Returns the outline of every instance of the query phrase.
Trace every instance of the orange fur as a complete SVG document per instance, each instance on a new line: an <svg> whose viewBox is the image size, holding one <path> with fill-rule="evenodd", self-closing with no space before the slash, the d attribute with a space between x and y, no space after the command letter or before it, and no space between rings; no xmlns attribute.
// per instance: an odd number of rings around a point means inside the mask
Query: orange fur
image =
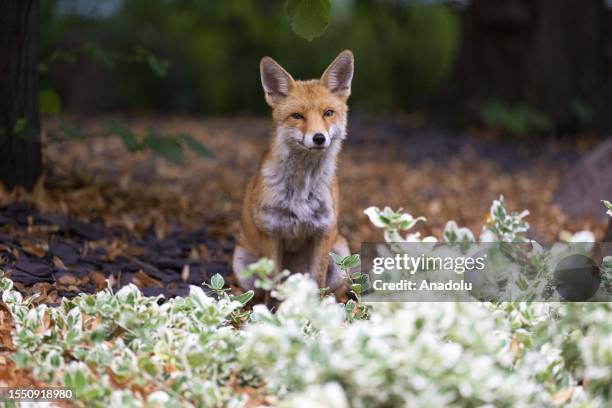
<svg viewBox="0 0 612 408"><path fill-rule="evenodd" d="M241 213L241 229L234 261L234 269L237 274L246 266L241 257L247 254L254 260L264 257L274 260L277 271L287 268L294 272L307 272L322 288L330 284L337 293L347 290L345 280L330 282L327 271L334 267L329 260L329 252L335 249L347 256L348 248L345 239L338 234L339 190L335 172L336 158L345 135L348 107L346 102L350 93L350 81L352 77L352 54L346 51L341 53L319 80L296 81L270 58L263 58L261 66L263 83L267 102L271 107L275 128L270 147L266 152L256 173L246 186ZM313 136L318 134L326 137L324 148L313 143ZM277 174L278 169L290 172L294 169L305 174ZM285 180L297 180L293 184ZM273 214L281 214L276 219Z"/></svg>

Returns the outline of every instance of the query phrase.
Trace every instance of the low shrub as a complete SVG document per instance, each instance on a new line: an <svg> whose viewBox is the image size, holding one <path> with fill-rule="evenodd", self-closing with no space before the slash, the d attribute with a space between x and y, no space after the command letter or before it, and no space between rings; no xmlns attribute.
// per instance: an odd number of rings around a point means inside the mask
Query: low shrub
<svg viewBox="0 0 612 408"><path fill-rule="evenodd" d="M252 294L235 296L223 289L223 278L215 275L208 294L200 287L192 286L189 296L166 299L145 296L132 284L115 293L108 289L93 295L86 294L63 300L59 308L33 304L32 298L24 299L7 277L0 278L3 302L8 306L15 323L13 360L40 382L73 388L80 406L177 406L234 407L259 404L292 407L452 406L457 407L493 406L498 407L545 406L610 407L612 396L612 309L609 303L374 303L360 319L347 315L347 306L321 294L315 283L304 275L293 274L280 284L275 283L271 293L279 302L274 312L264 305L244 308ZM502 200L495 201L484 232L486 238L520 238L526 230L525 213L508 213ZM388 230L413 226L417 219L388 210L369 209L367 215L391 237L422 239L414 235L403 237ZM451 223L445 231L446 239L474 239L474 234ZM271 267L265 261L258 268Z"/></svg>

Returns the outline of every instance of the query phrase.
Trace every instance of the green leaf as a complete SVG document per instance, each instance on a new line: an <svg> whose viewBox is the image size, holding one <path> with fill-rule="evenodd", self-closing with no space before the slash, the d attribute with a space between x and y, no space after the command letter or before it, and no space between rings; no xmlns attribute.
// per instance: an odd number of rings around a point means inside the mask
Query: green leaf
<svg viewBox="0 0 612 408"><path fill-rule="evenodd" d="M18 367L23 368L27 367L33 357L32 356L29 352L21 351L16 351L11 357L11 359L15 362Z"/></svg>
<svg viewBox="0 0 612 408"><path fill-rule="evenodd" d="M138 360L138 367L148 373L148 374L153 376L157 374L157 369L155 365L148 356L140 356Z"/></svg>
<svg viewBox="0 0 612 408"><path fill-rule="evenodd" d="M219 290L222 289L225 283L224 278L218 273L214 275L213 275L211 279L211 282L210 287L215 290Z"/></svg>
<svg viewBox="0 0 612 408"><path fill-rule="evenodd" d="M50 89L46 89L39 92L39 109L41 113L51 114L56 115L61 112L62 106L60 98L58 94L54 90Z"/></svg>
<svg viewBox="0 0 612 408"><path fill-rule="evenodd" d="M344 258L342 262L342 267L346 269L350 269L360 264L360 258L359 254L354 254Z"/></svg>
<svg viewBox="0 0 612 408"><path fill-rule="evenodd" d="M127 150L131 152L135 152L141 150L144 146L137 139L133 132L126 127L122 124L117 121L112 121L107 125L107 129L109 133L119 136Z"/></svg>
<svg viewBox="0 0 612 408"><path fill-rule="evenodd" d="M75 391L77 394L81 394L84 390L86 386L87 382L85 376L81 370L78 370L74 375L74 383Z"/></svg>
<svg viewBox="0 0 612 408"><path fill-rule="evenodd" d="M25 118L21 117L16 120L14 125L13 132L14 134L19 135L23 133L25 129L27 124L27 120Z"/></svg>
<svg viewBox="0 0 612 408"><path fill-rule="evenodd" d="M214 157L213 153L201 143L190 135L186 134L180 134L178 137L184 142L189 149L200 156L205 157Z"/></svg>
<svg viewBox="0 0 612 408"><path fill-rule="evenodd" d="M327 27L330 19L331 9L331 0L287 0L286 7L286 14L290 21L291 27L296 34L309 41L321 35Z"/></svg>
<svg viewBox="0 0 612 408"><path fill-rule="evenodd" d="M342 266L344 258L332 252L329 253L329 254L333 261L337 266Z"/></svg>
<svg viewBox="0 0 612 408"><path fill-rule="evenodd" d="M167 74L170 65L169 61L159 58L152 54L148 54L146 60L148 65L152 72L157 76L163 79Z"/></svg>
<svg viewBox="0 0 612 408"><path fill-rule="evenodd" d="M67 372L64 375L64 386L69 389L74 390L75 387L73 377L71 373Z"/></svg>
<svg viewBox="0 0 612 408"><path fill-rule="evenodd" d="M187 360L189 364L192 368L196 368L206 364L209 359L207 353L203 352L195 352L187 355Z"/></svg>
<svg viewBox="0 0 612 408"><path fill-rule="evenodd" d="M62 133L66 138L71 139L79 139L83 138L87 136L79 126L71 123L63 122L60 125L60 129Z"/></svg>
<svg viewBox="0 0 612 408"><path fill-rule="evenodd" d="M237 301L243 305L247 303L252 299L254 295L254 292L255 291L251 290L239 295L235 295L231 296L231 300L236 301Z"/></svg>
<svg viewBox="0 0 612 408"><path fill-rule="evenodd" d="M83 47L83 51L87 54L94 60L95 60L105 67L105 68L110 70L114 68L115 62L115 58L104 49L93 43L88 43Z"/></svg>
<svg viewBox="0 0 612 408"><path fill-rule="evenodd" d="M178 140L161 135L155 131L149 130L146 134L142 143L145 146L159 155L176 164L181 165L184 163L184 158L181 144L176 141Z"/></svg>

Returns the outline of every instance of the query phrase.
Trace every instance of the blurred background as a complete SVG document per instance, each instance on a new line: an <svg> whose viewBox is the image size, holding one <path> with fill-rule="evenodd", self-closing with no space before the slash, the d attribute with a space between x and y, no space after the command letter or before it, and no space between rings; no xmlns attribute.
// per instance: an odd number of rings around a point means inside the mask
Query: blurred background
<svg viewBox="0 0 612 408"><path fill-rule="evenodd" d="M440 237L448 219L479 234L487 220L491 201L503 195L511 211L530 210L530 237L545 243L570 238L580 230L591 230L598 241L612 235L601 199L612 200L612 114L612 0L328 0L7 0L0 4L0 53L10 56L0 61L0 178L7 190L0 190L0 244L17 251L3 252L16 280L30 285L47 280L65 291L92 290L93 271L155 290L185 290L188 282L199 284L214 271L230 275L229 263L236 235L243 188L268 145L272 125L261 87L258 65L264 55L272 56L296 78L316 78L344 48L354 51L356 62L350 105L349 135L338 165L341 194L340 229L356 253L361 243L383 239L362 212L367 206L391 206L428 219L415 230ZM80 285L62 284L57 277L69 272ZM88 250L95 243L95 257Z"/></svg>
<svg viewBox="0 0 612 408"><path fill-rule="evenodd" d="M358 62L351 107L356 113L427 113L452 125L500 127L512 133L568 133L590 129L605 133L610 123L607 108L611 101L609 74L612 67L612 28L609 3L599 0L578 1L516 0L492 1L390 0L333 0L328 30L311 41L302 40L290 27L283 2L266 0L182 1L152 0L50 0L42 2L41 57L53 56L55 52L85 50L68 59L57 56L43 77L43 84L56 89L67 109L74 112L156 112L205 115L263 114L268 108L262 103L257 64L263 55L273 56L297 78L315 77L341 49L353 49ZM131 55L144 48L169 66L163 82L142 64L122 63L113 57Z"/></svg>
<svg viewBox="0 0 612 408"><path fill-rule="evenodd" d="M104 111L159 111L205 115L266 113L268 107L262 103L258 64L263 55L273 56L297 78L317 77L341 49L352 48L359 63L354 89L353 110L366 112L413 111L422 108L447 80L457 55L461 35L459 12L443 5L419 6L403 1L364 1L334 0L330 25L324 34L309 43L293 32L287 19L283 2L260 0L199 1L129 0L59 0L45 2L42 23L43 55L51 55L57 48L74 49L88 42L115 53L129 54L137 47L143 47L168 61L171 67L165 80L161 81L142 65L124 64L113 67L95 60L105 57L98 53L92 62L87 54L70 65L60 64L49 72L48 81L57 88L67 107L81 112Z"/></svg>

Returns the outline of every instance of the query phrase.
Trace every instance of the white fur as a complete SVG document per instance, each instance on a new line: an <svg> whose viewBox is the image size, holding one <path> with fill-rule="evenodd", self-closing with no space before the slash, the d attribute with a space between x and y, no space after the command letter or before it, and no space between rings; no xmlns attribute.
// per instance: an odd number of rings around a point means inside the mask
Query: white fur
<svg viewBox="0 0 612 408"><path fill-rule="evenodd" d="M239 245L237 245L234 251L233 258L232 267L235 274L239 282L241 287L246 290L254 289L254 284L256 277L254 276L247 278L242 277L241 274L249 265L256 262L258 258Z"/></svg>
<svg viewBox="0 0 612 408"><path fill-rule="evenodd" d="M260 215L264 223L264 227L271 233L280 234L288 248L300 246L306 238L323 234L330 229L336 221L334 216L333 199L331 193L331 183L336 167L336 159L345 135L345 124L341 124L330 129L329 145L324 149L320 150L309 149L301 143L305 136L299 130L289 127L278 127L273 148L277 150L272 155L272 159L262 167L263 181L270 192L260 209Z"/></svg>

